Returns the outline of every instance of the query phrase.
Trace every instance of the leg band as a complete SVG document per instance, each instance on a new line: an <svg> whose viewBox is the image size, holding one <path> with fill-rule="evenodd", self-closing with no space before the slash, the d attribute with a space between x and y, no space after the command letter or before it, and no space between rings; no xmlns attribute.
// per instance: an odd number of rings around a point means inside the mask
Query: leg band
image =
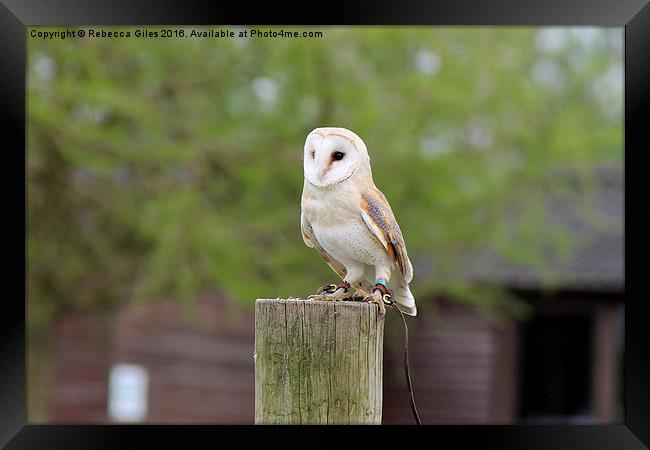
<svg viewBox="0 0 650 450"><path fill-rule="evenodd" d="M346 281L342 281L336 284L337 288L343 288L347 293L347 291L350 287L350 283Z"/></svg>
<svg viewBox="0 0 650 450"><path fill-rule="evenodd" d="M389 292L385 285L381 283L377 283L374 288L374 290L378 290L382 295L383 296Z"/></svg>
<svg viewBox="0 0 650 450"><path fill-rule="evenodd" d="M387 281L384 279L380 279L382 278L375 280L375 285L377 284L381 284L385 287L387 287Z"/></svg>
<svg viewBox="0 0 650 450"><path fill-rule="evenodd" d="M374 289L375 291L379 291L382 297L382 299L383 303L388 305L392 304L392 299L391 301L392 296L384 284L380 283L376 283Z"/></svg>

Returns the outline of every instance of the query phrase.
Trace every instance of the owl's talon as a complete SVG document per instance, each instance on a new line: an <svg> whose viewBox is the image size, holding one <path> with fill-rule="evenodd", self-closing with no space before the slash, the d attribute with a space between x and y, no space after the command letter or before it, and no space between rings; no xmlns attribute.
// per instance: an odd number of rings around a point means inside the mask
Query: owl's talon
<svg viewBox="0 0 650 450"><path fill-rule="evenodd" d="M378 283L374 286L373 294L367 296L362 300L365 302L369 301L377 304L379 312L380 320L384 318L386 311L385 305L392 305L392 295L385 285Z"/></svg>
<svg viewBox="0 0 650 450"><path fill-rule="evenodd" d="M330 294L336 291L337 289L337 285L335 284L329 284L324 286L317 289L316 295L320 295L326 293L330 293Z"/></svg>
<svg viewBox="0 0 650 450"><path fill-rule="evenodd" d="M351 284L345 281L342 281L336 284L330 284L322 287L318 289L316 294L308 296L308 300L334 301L338 301L343 300L350 298L347 294Z"/></svg>
<svg viewBox="0 0 650 450"><path fill-rule="evenodd" d="M363 299L364 302L371 302L377 304L378 312L380 320L383 320L386 313L385 303L383 297L381 293L378 289L375 289L372 294L368 296Z"/></svg>

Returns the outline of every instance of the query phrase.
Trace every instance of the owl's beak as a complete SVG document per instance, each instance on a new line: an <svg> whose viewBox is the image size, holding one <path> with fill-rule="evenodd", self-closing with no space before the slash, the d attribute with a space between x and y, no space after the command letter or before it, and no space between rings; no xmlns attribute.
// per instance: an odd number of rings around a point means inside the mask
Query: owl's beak
<svg viewBox="0 0 650 450"><path fill-rule="evenodd" d="M319 172L319 178L322 182L325 177L328 170L327 167Z"/></svg>

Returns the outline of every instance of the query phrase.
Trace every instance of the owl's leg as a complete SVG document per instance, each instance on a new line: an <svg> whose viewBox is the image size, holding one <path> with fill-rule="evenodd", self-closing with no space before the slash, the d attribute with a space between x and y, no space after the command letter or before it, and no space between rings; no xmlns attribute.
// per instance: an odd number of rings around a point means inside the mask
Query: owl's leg
<svg viewBox="0 0 650 450"><path fill-rule="evenodd" d="M359 264L355 265L351 265L347 268L347 272L344 280L350 283L353 288L355 289L355 293L351 297L352 300L360 300L368 296L367 292L363 289L363 280L365 280L365 276L366 266L363 264Z"/></svg>
<svg viewBox="0 0 650 450"><path fill-rule="evenodd" d="M350 287L350 283L346 281L342 281L336 284L330 284L322 287L318 289L316 294L308 297L309 300L315 300L336 301L345 299L349 297L348 292Z"/></svg>
<svg viewBox="0 0 650 450"><path fill-rule="evenodd" d="M377 304L379 311L379 317L383 320L386 312L385 305L389 305L392 303L391 298L392 296L390 292L386 287L390 279L391 273L391 269L376 268L376 279L372 294L366 296L363 300Z"/></svg>

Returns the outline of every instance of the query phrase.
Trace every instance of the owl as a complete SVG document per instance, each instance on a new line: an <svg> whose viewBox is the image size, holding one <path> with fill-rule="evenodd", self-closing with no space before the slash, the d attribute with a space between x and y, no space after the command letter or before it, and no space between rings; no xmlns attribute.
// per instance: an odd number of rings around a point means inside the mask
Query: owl
<svg viewBox="0 0 650 450"><path fill-rule="evenodd" d="M315 129L307 135L304 147L304 183L301 201L301 229L303 240L307 246L316 250L342 281L335 284L326 285L310 298L321 300L340 300L351 297L348 293L351 286L363 299L377 304L382 318L385 314L385 303L397 302L403 313L415 316L417 312L414 298L408 286L414 274L402 234L386 197L375 185L373 181L368 151L362 139L353 132L344 128L325 127Z"/></svg>

